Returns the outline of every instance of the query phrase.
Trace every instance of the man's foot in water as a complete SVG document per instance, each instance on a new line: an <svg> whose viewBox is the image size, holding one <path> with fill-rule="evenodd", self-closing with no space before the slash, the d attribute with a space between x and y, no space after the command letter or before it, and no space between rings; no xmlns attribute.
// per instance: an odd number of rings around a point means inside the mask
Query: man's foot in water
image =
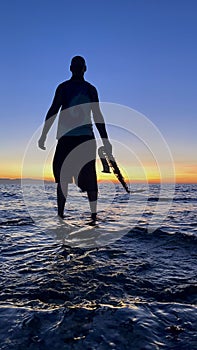
<svg viewBox="0 0 197 350"><path fill-rule="evenodd" d="M91 216L91 221L87 223L87 224L91 226L95 226L97 223L97 213L92 213Z"/></svg>
<svg viewBox="0 0 197 350"><path fill-rule="evenodd" d="M58 218L62 219L63 220L66 216L63 214L58 214Z"/></svg>

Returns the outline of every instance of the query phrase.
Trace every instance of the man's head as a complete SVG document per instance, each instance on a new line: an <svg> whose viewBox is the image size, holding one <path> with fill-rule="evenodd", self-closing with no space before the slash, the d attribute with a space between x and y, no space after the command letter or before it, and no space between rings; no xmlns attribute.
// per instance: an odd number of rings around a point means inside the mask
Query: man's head
<svg viewBox="0 0 197 350"><path fill-rule="evenodd" d="M86 66L85 59L83 57L79 56L76 56L72 58L70 67L70 71L75 75L83 75L86 70Z"/></svg>

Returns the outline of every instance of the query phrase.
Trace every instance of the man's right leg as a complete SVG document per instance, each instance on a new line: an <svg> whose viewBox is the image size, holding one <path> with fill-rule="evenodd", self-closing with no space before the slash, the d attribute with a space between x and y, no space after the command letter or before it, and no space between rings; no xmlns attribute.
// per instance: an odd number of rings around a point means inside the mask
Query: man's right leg
<svg viewBox="0 0 197 350"><path fill-rule="evenodd" d="M66 201L66 199L68 191L68 183L60 184L62 183L57 183L57 199L58 213L58 217L59 215L62 219L64 216L64 209ZM63 192L62 189L62 185L63 185Z"/></svg>

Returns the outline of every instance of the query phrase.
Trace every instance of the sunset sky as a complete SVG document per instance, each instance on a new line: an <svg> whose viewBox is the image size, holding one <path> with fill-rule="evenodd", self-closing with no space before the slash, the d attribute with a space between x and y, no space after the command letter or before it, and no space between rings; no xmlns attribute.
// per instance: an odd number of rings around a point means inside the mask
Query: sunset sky
<svg viewBox="0 0 197 350"><path fill-rule="evenodd" d="M78 54L85 57L88 69L85 78L98 88L100 101L125 106L145 116L163 136L171 151L175 166L177 182L197 182L197 97L197 2L193 0L130 0L71 1L63 0L14 0L0 2L1 65L1 99L0 178L17 178L21 176L22 162L29 140L39 134L40 128L53 97L57 85L70 77L69 67L71 58ZM121 132L118 128L128 129L124 113L108 117L106 112L106 121L117 126L116 130L108 128L116 158L124 172L138 181L145 180L158 181L159 175L157 164L158 157L164 172L164 178L168 182L171 176L168 172L169 166L168 161L159 155L160 144L154 143L151 157L144 146L127 131ZM35 147L33 156L27 160L28 169L24 174L29 177L39 177L40 150ZM45 176L51 178L51 161L56 139L49 144L50 138L47 145L50 152L45 160Z"/></svg>

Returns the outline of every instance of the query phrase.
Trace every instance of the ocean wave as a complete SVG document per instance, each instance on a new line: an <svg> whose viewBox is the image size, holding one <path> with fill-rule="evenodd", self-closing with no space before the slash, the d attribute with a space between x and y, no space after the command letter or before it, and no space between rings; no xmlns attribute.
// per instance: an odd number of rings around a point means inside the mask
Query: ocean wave
<svg viewBox="0 0 197 350"><path fill-rule="evenodd" d="M184 201L188 203L193 202L197 202L197 198L187 197L172 197L174 198L168 197L148 197L147 201L152 202L156 202L160 201L167 202L171 201L176 202L182 202Z"/></svg>
<svg viewBox="0 0 197 350"><path fill-rule="evenodd" d="M0 225L1 227L6 226L6 227L9 226L19 226L30 225L34 224L34 221L29 217L23 217L21 218L12 218L7 220L1 221L0 220Z"/></svg>
<svg viewBox="0 0 197 350"><path fill-rule="evenodd" d="M158 228L152 232L149 232L148 228L137 226L131 229L130 229L126 235L128 237L133 237L139 235L141 235L138 237L146 237L150 240L158 239L163 239L167 241L175 241L177 245L181 243L182 241L190 243L195 245L197 242L197 236L194 232L193 234L191 231L189 235L188 232L178 231L178 228L176 231L172 232L167 231L165 228Z"/></svg>
<svg viewBox="0 0 197 350"><path fill-rule="evenodd" d="M0 341L2 350L38 349L50 349L53 343L53 350L60 350L106 349L135 350L147 349L156 350L160 348L169 349L194 350L196 343L195 331L197 326L195 308L191 306L187 306L180 304L142 303L134 301L128 305L112 306L102 304L67 306L69 307L57 307L53 309L35 309L31 306L27 307L14 307L9 304L3 306L0 310L1 319L0 323L1 329Z"/></svg>

